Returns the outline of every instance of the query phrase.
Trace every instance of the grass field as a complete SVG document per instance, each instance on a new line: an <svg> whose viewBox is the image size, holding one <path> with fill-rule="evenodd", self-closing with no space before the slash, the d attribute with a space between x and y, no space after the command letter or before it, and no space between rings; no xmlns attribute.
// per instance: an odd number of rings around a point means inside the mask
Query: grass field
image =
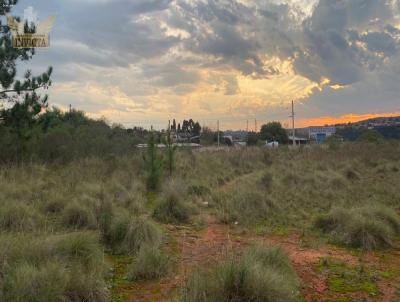
<svg viewBox="0 0 400 302"><path fill-rule="evenodd" d="M159 192L149 192L146 188L146 170L142 154L128 157L89 158L64 164L22 164L0 167L0 301L279 301L399 301L400 267L400 144L388 142L379 144L349 143L337 148L316 146L294 149L265 150L258 148L215 150L179 150L176 155L176 168L171 178L164 174Z"/></svg>

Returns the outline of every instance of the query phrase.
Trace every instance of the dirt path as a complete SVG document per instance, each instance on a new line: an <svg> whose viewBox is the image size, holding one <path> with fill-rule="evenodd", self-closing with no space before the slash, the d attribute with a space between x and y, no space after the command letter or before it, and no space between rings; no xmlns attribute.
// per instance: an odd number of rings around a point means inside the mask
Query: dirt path
<svg viewBox="0 0 400 302"><path fill-rule="evenodd" d="M334 258L352 266L362 263L366 265L377 265L383 270L396 266L400 270L400 258L396 253L382 259L373 254L366 254L361 257L353 255L346 250L330 246L324 246L317 248L304 247L301 243L301 236L294 234L287 236L251 236L243 235L225 225L211 223L207 228L197 231L189 227L167 226L168 231L175 242L169 248L177 255L177 259L175 272L166 279L160 281L139 283L134 285L133 294L128 300L133 302L146 301L166 301L175 295L178 287L194 270L207 268L234 252L238 251L244 247L257 242L263 242L270 245L279 246L286 252L293 264L294 268L302 283L302 292L306 300L311 302L318 301L338 301L340 294L330 292L326 274L318 272L315 267L321 258ZM343 299L339 301L376 301L393 302L396 291L396 284L397 280L381 280L377 282L381 294L376 299L363 293L354 293L351 300Z"/></svg>

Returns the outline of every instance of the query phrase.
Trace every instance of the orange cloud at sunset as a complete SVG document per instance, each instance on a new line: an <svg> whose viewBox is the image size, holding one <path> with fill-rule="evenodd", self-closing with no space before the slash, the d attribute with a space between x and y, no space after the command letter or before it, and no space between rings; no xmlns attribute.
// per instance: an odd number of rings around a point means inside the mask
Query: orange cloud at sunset
<svg viewBox="0 0 400 302"><path fill-rule="evenodd" d="M391 117L400 116L400 112L393 112L389 113L382 113L360 114L349 114L338 116L325 116L317 118L300 120L297 126L300 127L314 126L325 125L339 124L343 123L356 122L373 118L384 117Z"/></svg>

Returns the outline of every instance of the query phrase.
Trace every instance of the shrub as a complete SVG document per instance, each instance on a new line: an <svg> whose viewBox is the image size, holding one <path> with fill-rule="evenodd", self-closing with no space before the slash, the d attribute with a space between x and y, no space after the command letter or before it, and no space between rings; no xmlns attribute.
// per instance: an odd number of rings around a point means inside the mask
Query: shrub
<svg viewBox="0 0 400 302"><path fill-rule="evenodd" d="M228 223L236 221L240 222L243 224L253 224L260 220L268 218L272 215L276 215L276 209L275 203L259 190L242 189L222 196L217 201L219 207L218 212L220 218L223 222Z"/></svg>
<svg viewBox="0 0 400 302"><path fill-rule="evenodd" d="M128 270L128 279L133 281L142 280L149 280L156 279L160 278L164 276L168 273L170 259L158 246L154 246L144 245L140 250L134 262L130 266Z"/></svg>
<svg viewBox="0 0 400 302"><path fill-rule="evenodd" d="M0 230L11 231L17 231L21 232L26 231L32 231L36 228L39 223L40 219L40 215L32 208L28 206L20 204L10 203L5 203L0 209Z"/></svg>
<svg viewBox="0 0 400 302"><path fill-rule="evenodd" d="M260 183L264 189L269 190L271 188L273 181L273 175L269 172L265 172L262 176L260 180Z"/></svg>
<svg viewBox="0 0 400 302"><path fill-rule="evenodd" d="M67 283L67 275L63 266L59 264L49 262L41 267L37 267L26 262L21 262L12 268L5 277L2 290L4 294L0 295L0 299L3 295L2 301L26 302L47 301L62 301L63 294Z"/></svg>
<svg viewBox="0 0 400 302"><path fill-rule="evenodd" d="M187 282L182 295L180 301L191 302L255 301L276 302L284 302L297 301L298 295L298 288L295 276L287 258L279 249L271 248L256 247L248 249L239 259L232 258L219 265L210 272L201 273L197 273Z"/></svg>
<svg viewBox="0 0 400 302"><path fill-rule="evenodd" d="M138 252L143 245L160 245L162 238L162 232L156 224L149 219L143 218L130 218L129 216L121 215L114 218L110 232L107 238L107 242L114 251L119 253L134 254Z"/></svg>
<svg viewBox="0 0 400 302"><path fill-rule="evenodd" d="M86 232L84 233L78 233L63 235L54 240L54 253L58 259L66 263L76 265L86 269L88 271L102 272L103 266L103 256L101 247L99 243L99 237L95 234Z"/></svg>
<svg viewBox="0 0 400 302"><path fill-rule="evenodd" d="M87 301L108 301L108 292L103 279L104 267L102 251L95 234L89 232L53 236L45 239L31 236L11 236L1 235L0 240L0 301Z"/></svg>
<svg viewBox="0 0 400 302"><path fill-rule="evenodd" d="M100 278L98 274L94 273L86 273L80 269L75 267L71 270L70 277L65 290L66 301L73 302L79 302L83 301L88 302L105 302L110 301L110 296L105 283L102 278Z"/></svg>
<svg viewBox="0 0 400 302"><path fill-rule="evenodd" d="M143 245L147 244L156 245L160 244L162 238L162 234L160 230L155 223L148 219L142 218L138 218L132 220L128 228L127 233L124 239L122 244L122 248L125 252L130 253L134 253L138 252Z"/></svg>
<svg viewBox="0 0 400 302"><path fill-rule="evenodd" d="M115 247L120 245L124 239L127 233L129 224L130 223L130 219L129 215L123 214L118 214L120 215L113 216L110 227L110 229L103 233L103 238L106 243L112 247Z"/></svg>
<svg viewBox="0 0 400 302"><path fill-rule="evenodd" d="M159 201L155 208L153 213L153 217L160 221L164 223L189 223L190 219L191 210L182 200L186 195L182 187L178 183L171 182L169 186L165 189L161 201Z"/></svg>
<svg viewBox="0 0 400 302"><path fill-rule="evenodd" d="M93 226L95 218L92 212L86 207L75 202L68 204L67 206L64 210L62 214L62 220L64 224L70 227L79 228L83 228L91 226Z"/></svg>
<svg viewBox="0 0 400 302"><path fill-rule="evenodd" d="M350 210L342 209L333 209L329 214L318 217L315 223L315 227L332 236L334 240L347 246L371 250L375 249L393 247L393 241L395 234L400 234L400 219L394 211L385 207L367 207L355 208Z"/></svg>

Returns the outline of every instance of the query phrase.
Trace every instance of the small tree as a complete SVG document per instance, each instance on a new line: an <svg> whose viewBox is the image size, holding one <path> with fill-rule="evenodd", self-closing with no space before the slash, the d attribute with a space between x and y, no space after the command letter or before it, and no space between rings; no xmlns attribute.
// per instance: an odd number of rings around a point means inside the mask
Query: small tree
<svg viewBox="0 0 400 302"><path fill-rule="evenodd" d="M51 67L41 75L33 76L30 70L26 71L22 79L17 79L17 63L29 61L35 53L34 49L30 48L21 49L13 48L12 44L11 25L22 18L9 15L12 7L17 4L18 0L0 0L0 17L6 16L9 24L4 25L2 20L0 20L0 57L1 61L0 68L0 126L3 125L7 127L17 134L19 138L25 139L30 137L30 133L33 125L36 121L38 115L47 104L47 96L41 97L36 91L49 88L51 84L50 78L52 71ZM35 32L35 28L25 23L24 33L30 33ZM2 106L4 104L8 105Z"/></svg>
<svg viewBox="0 0 400 302"><path fill-rule="evenodd" d="M157 147L155 142L156 138L153 130L151 130L148 142L147 154L144 158L146 164L147 174L147 188L152 191L155 191L159 189L161 179L163 170L163 162L157 151Z"/></svg>
<svg viewBox="0 0 400 302"><path fill-rule="evenodd" d="M269 141L277 141L282 144L287 144L289 140L288 135L286 131L279 122L271 122L267 124L266 124L261 127L260 135L261 139Z"/></svg>
<svg viewBox="0 0 400 302"><path fill-rule="evenodd" d="M357 140L363 142L375 143L379 143L383 141L384 140L384 136L381 133L374 129L369 129L367 130L361 134Z"/></svg>
<svg viewBox="0 0 400 302"><path fill-rule="evenodd" d="M171 130L170 124L167 129L168 129L166 133L165 145L167 146L167 165L169 173L170 178L171 177L174 169L175 167L175 154L177 147L178 146L173 145L173 142L171 136Z"/></svg>

